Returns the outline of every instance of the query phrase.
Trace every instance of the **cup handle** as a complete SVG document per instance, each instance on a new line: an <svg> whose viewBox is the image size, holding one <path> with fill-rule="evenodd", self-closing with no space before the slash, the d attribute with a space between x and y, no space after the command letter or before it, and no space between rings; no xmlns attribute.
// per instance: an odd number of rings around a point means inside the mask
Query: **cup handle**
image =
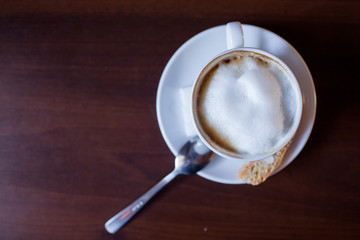
<svg viewBox="0 0 360 240"><path fill-rule="evenodd" d="M227 41L227 48L228 50L231 49L244 47L244 39L242 27L240 22L236 21L234 22L227 23L226 27Z"/></svg>

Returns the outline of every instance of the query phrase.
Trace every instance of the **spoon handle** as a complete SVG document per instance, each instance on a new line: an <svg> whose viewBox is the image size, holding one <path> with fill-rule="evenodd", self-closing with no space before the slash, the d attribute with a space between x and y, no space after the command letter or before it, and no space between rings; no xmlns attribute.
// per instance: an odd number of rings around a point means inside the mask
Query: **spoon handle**
<svg viewBox="0 0 360 240"><path fill-rule="evenodd" d="M142 207L160 190L168 183L175 178L178 174L178 172L174 171L172 171L159 182L150 189L144 194L124 209L118 213L110 219L105 223L105 227L108 232L112 234L114 233L124 226Z"/></svg>

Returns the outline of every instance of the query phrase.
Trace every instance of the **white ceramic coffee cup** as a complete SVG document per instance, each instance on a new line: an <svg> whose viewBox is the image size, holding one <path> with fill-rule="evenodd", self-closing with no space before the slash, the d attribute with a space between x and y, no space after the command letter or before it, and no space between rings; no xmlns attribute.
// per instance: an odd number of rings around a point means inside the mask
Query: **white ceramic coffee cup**
<svg viewBox="0 0 360 240"><path fill-rule="evenodd" d="M300 123L302 112L302 96L300 88L295 76L287 65L279 58L263 50L254 48L248 48L244 47L244 37L241 25L239 22L232 22L227 24L227 50L221 53L208 63L203 69L194 83L192 90L192 97L191 108L192 120L197 134L207 147L217 154L225 158L243 161L257 161L268 157L276 153L282 148L293 138ZM197 111L196 100L198 96L198 89L201 82L208 71L212 69L213 66L220 62L232 53L237 51L248 52L262 55L281 66L291 77L291 84L295 90L296 100L296 112L293 126L286 135L286 138L282 139L282 141L273 148L258 154L250 154L232 153L215 144L204 131L199 121Z"/></svg>

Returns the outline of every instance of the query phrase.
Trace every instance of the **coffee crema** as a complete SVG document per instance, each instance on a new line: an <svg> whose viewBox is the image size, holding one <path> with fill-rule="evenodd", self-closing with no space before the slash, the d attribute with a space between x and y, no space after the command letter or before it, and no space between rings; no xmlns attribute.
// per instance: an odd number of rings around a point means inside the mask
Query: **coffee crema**
<svg viewBox="0 0 360 240"><path fill-rule="evenodd" d="M297 126L295 120L299 118L297 109L300 102L294 84L297 80L285 70L281 64L266 56L258 53L238 50L226 55L220 59L216 59L205 68L201 74L201 78L196 87L196 98L194 104L198 128L204 137L214 148L231 155L265 155L288 141Z"/></svg>

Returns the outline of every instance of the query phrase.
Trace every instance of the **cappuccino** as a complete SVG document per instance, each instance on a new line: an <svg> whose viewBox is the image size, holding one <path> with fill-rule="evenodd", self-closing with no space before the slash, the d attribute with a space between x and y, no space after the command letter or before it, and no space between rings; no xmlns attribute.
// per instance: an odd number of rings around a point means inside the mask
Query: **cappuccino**
<svg viewBox="0 0 360 240"><path fill-rule="evenodd" d="M212 147L223 153L231 156L266 155L285 144L290 140L297 128L301 112L296 109L301 108L301 98L298 93L299 89L295 78L278 62L260 53L238 50L224 55L212 61L202 72L194 89L193 102L195 121L201 134Z"/></svg>

